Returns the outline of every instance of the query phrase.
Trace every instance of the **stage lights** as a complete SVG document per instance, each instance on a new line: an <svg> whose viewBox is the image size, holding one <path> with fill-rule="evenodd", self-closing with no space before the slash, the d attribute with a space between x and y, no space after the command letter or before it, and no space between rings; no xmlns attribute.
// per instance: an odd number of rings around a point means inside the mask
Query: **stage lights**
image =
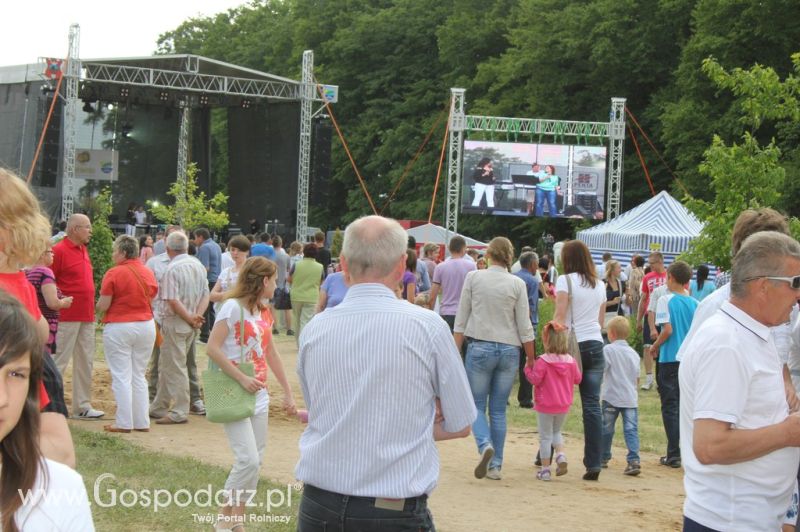
<svg viewBox="0 0 800 532"><path fill-rule="evenodd" d="M124 138L128 138L133 129L133 127L129 122L128 124L127 122L122 125L121 130L121 136Z"/></svg>
<svg viewBox="0 0 800 532"><path fill-rule="evenodd" d="M129 88L127 87L122 87L120 90L120 97L123 98L128 98L129 94Z"/></svg>
<svg viewBox="0 0 800 532"><path fill-rule="evenodd" d="M159 99L161 102L165 102L168 101L169 95L169 93L165 91L161 91L159 94Z"/></svg>
<svg viewBox="0 0 800 532"><path fill-rule="evenodd" d="M202 106L207 106L209 103L209 99L208 95L204 94L201 94L199 98L199 104Z"/></svg>
<svg viewBox="0 0 800 532"><path fill-rule="evenodd" d="M84 104L82 110L87 113L94 113L95 111L89 100L84 100Z"/></svg>
<svg viewBox="0 0 800 532"><path fill-rule="evenodd" d="M251 100L247 99L243 99L241 103L241 108L244 109L248 109L250 108L252 104Z"/></svg>

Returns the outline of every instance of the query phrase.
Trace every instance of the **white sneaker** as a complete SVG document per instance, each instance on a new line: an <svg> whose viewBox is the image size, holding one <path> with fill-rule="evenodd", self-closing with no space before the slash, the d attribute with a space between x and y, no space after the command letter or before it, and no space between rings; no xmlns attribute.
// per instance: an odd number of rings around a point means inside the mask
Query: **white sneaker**
<svg viewBox="0 0 800 532"><path fill-rule="evenodd" d="M492 468L490 469L489 469L486 475L487 480L488 479L495 480L500 480L502 479L501 470L498 468Z"/></svg>
<svg viewBox="0 0 800 532"><path fill-rule="evenodd" d="M97 420L101 419L104 415L103 411L96 410L92 408L83 411L73 416L78 419L86 419Z"/></svg>
<svg viewBox="0 0 800 532"><path fill-rule="evenodd" d="M202 400L196 400L191 404L189 413L196 415L206 415L206 410L204 404Z"/></svg>
<svg viewBox="0 0 800 532"><path fill-rule="evenodd" d="M652 376L648 376L645 383L641 387L642 390L650 390L653 388L654 382Z"/></svg>

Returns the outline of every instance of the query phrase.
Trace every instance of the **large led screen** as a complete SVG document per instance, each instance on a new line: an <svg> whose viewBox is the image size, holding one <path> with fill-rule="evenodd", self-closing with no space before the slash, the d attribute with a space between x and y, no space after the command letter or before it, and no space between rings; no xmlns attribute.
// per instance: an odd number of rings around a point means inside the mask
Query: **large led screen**
<svg viewBox="0 0 800 532"><path fill-rule="evenodd" d="M505 216L526 216L604 219L607 148L599 146L582 146L481 141L467 141L464 145L464 153L461 195L461 213L486 214Z"/></svg>

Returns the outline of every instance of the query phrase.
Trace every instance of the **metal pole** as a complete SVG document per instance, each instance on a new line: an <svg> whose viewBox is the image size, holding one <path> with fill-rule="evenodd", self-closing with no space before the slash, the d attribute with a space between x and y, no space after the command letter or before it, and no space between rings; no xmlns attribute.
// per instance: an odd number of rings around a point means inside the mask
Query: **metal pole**
<svg viewBox="0 0 800 532"><path fill-rule="evenodd" d="M177 180L180 185L180 192L181 196L176 198L176 215L178 223L183 225L185 216L184 207L186 200L186 187L187 173L189 161L189 144L191 128L191 108L188 101L180 102L181 110L181 118L179 136L177 164Z"/></svg>
<svg viewBox="0 0 800 532"><path fill-rule="evenodd" d="M451 88L451 95L448 159L448 170L445 218L446 240L450 239L450 232L457 233L459 201L459 195L461 183L462 165L463 133L465 125L465 116L464 112L465 104L465 89L459 88Z"/></svg>
<svg viewBox="0 0 800 532"><path fill-rule="evenodd" d="M311 137L312 105L314 94L313 69L313 50L307 50L303 52L302 69L302 75L300 91L300 107L301 105L298 174L297 210L296 227L296 239L302 243L306 242L308 230L308 207Z"/></svg>
<svg viewBox="0 0 800 532"><path fill-rule="evenodd" d="M609 186L607 204L607 219L611 220L619 216L621 205L625 127L625 98L612 98L612 104L609 125L609 143L610 149Z"/></svg>
<svg viewBox="0 0 800 532"><path fill-rule="evenodd" d="M64 140L62 186L62 218L66 220L73 214L76 191L75 174L75 165L77 117L79 108L78 89L81 67L79 54L80 42L80 25L72 24L69 31L69 50L67 59L66 70L63 74L66 78L64 125Z"/></svg>

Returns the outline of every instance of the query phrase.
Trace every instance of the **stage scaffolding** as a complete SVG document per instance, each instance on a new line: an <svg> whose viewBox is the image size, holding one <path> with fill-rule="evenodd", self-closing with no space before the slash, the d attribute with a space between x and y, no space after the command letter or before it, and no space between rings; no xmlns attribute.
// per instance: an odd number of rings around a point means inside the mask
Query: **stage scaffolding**
<svg viewBox="0 0 800 532"><path fill-rule="evenodd" d="M448 160L447 193L445 209L445 221L448 232L457 233L458 226L459 198L461 188L464 136L464 132L485 132L512 135L525 135L538 138L539 144L546 137L551 138L561 143L568 139L587 144L593 140L609 142L608 187L606 213L608 221L620 215L620 203L622 191L622 168L624 145L625 119L625 98L613 98L609 122L589 122L465 115L465 88L451 88L450 127L448 150Z"/></svg>
<svg viewBox="0 0 800 532"><path fill-rule="evenodd" d="M116 87L135 87L165 91L176 97L175 105L180 109L181 121L178 154L177 179L185 179L189 156L190 116L192 107L209 106L209 99L234 97L270 101L299 101L301 106L300 153L298 173L297 220L297 236L305 241L307 228L311 122L315 113L311 112L312 102L323 102L323 94L330 104L338 100L338 87L325 84L325 91L318 91L313 81L313 51L303 53L302 82L277 76L195 55L171 55L126 59L91 60L81 61L79 53L80 27L73 23L69 35L69 55L63 76L66 85L62 196L62 216L64 220L73 213L75 194L75 145L77 112L80 107L80 86L86 84ZM154 66L142 66L138 63L150 62Z"/></svg>

